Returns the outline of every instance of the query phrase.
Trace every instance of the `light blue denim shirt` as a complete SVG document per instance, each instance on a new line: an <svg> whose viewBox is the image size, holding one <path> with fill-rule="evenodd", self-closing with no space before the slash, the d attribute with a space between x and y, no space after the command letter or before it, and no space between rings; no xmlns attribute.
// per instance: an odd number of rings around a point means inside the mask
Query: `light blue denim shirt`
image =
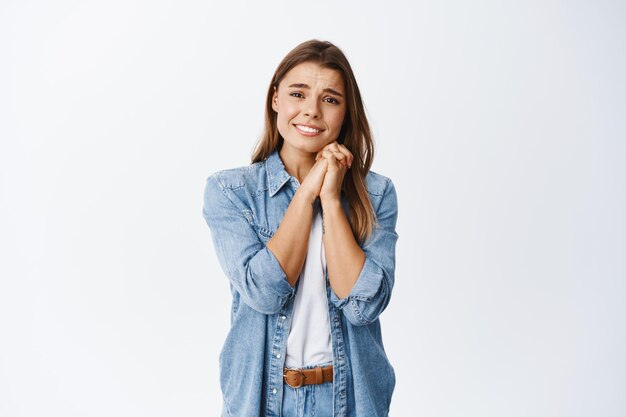
<svg viewBox="0 0 626 417"><path fill-rule="evenodd" d="M242 167L215 172L207 179L204 196L203 215L210 229L217 256L224 272L230 281L232 297L231 328L220 355L220 381L224 400L222 416L239 417L281 417L284 361L296 289L290 286L276 258L265 246L278 227L299 185L298 180L287 173L276 149L266 160ZM398 210L395 187L389 178L371 171L366 175L366 185L378 222L371 237L360 246L367 257L356 283L346 298L340 300L331 288L325 271L334 365L333 406L335 417L387 417L396 376L383 348L379 317L389 302L394 282L395 250L398 235L395 230ZM342 205L347 215L348 201L342 193Z"/></svg>

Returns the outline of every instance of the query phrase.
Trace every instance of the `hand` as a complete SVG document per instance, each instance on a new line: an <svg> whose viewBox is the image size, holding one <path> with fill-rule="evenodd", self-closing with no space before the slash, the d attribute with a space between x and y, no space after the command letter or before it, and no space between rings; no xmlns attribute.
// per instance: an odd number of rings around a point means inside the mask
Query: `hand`
<svg viewBox="0 0 626 417"><path fill-rule="evenodd" d="M353 155L344 145L340 144L335 141L324 147L316 156L316 160L324 159L328 161L328 165L321 189L319 193L320 199L340 199L340 195L345 174L352 164L353 160Z"/></svg>
<svg viewBox="0 0 626 417"><path fill-rule="evenodd" d="M319 195L326 173L328 165L327 159L323 158L318 158L315 163L302 182L297 192L306 194L312 203Z"/></svg>

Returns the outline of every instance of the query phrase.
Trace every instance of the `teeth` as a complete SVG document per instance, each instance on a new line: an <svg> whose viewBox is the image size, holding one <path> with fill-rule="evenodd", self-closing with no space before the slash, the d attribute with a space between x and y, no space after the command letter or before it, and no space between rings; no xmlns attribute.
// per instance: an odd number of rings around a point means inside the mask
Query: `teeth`
<svg viewBox="0 0 626 417"><path fill-rule="evenodd" d="M299 129L305 131L305 132L316 133L320 131L320 130L304 126L300 125L296 125Z"/></svg>

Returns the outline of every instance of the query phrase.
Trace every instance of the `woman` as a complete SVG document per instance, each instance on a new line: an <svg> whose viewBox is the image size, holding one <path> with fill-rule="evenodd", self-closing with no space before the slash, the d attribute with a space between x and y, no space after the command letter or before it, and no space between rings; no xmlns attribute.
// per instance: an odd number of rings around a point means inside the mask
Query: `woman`
<svg viewBox="0 0 626 417"><path fill-rule="evenodd" d="M397 208L396 192L391 180L370 170L373 154L373 142L356 80L344 54L332 43L313 40L300 44L285 57L276 70L267 94L265 131L254 153L251 165L217 172L207 178L203 214L210 229L219 261L230 282L232 295L231 328L220 356L220 380L224 399L223 416L243 417L274 416L387 416L395 381L394 371L387 359L382 343L379 316L388 304L394 282Z"/></svg>

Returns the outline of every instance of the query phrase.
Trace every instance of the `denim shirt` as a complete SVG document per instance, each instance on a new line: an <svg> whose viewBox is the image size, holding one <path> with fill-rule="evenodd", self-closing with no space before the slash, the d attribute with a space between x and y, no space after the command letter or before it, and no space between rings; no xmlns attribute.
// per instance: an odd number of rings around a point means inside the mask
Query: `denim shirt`
<svg viewBox="0 0 626 417"><path fill-rule="evenodd" d="M292 288L276 258L266 245L277 229L299 185L298 180L287 172L276 149L266 160L242 167L219 171L209 176L205 185L203 215L209 227L219 262L230 283L232 296L231 327L220 355L220 382L224 400L222 416L239 417L280 417L282 404L283 368L297 285ZM366 185L378 222L370 238L360 245L366 256L364 265L348 297L340 299L329 285L327 269L325 275L332 344L334 372L333 387L334 417L387 417L396 376L383 348L379 316L389 303L394 282L397 210L397 197L392 180L370 170L366 177ZM341 193L342 205L347 216L348 200Z"/></svg>

